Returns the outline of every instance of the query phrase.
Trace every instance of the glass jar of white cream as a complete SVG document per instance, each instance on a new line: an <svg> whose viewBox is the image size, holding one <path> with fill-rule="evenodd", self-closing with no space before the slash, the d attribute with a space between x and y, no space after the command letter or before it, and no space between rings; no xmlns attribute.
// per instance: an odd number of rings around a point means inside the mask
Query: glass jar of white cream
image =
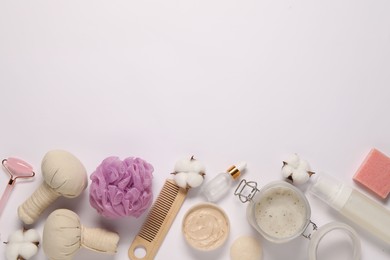
<svg viewBox="0 0 390 260"><path fill-rule="evenodd" d="M319 228L310 220L311 214L311 210L309 202L301 190L290 184L284 181L275 181L266 185L259 190L256 182L250 181L243 179L238 186L235 193L243 203L248 202L247 211L247 221L266 239L275 243L282 243L290 241L302 235L310 240L309 249L309 259L313 260L317 259L317 251L318 245L322 238L329 232L336 229L343 230L351 237L353 244L353 260L359 260L361 257L361 248L360 241L355 231L345 223L333 222Z"/></svg>

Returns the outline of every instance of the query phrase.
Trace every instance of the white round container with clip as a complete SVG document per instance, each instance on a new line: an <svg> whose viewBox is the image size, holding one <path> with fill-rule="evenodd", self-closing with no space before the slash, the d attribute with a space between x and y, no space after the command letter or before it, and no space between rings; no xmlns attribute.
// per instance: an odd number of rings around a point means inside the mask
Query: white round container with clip
<svg viewBox="0 0 390 260"><path fill-rule="evenodd" d="M266 185L259 190L257 187L257 183L252 181L247 182L244 178L238 186L235 193L243 203L249 202L247 209L247 220L263 237L269 241L276 243L284 243L292 240L302 235L310 240L309 247L309 260L316 260L318 246L323 237L331 231L336 230L341 230L346 232L352 240L353 246L353 260L361 260L361 246L360 241L355 231L349 226L343 223L337 222L332 222L319 228L310 220L311 214L310 204L302 191L289 183L282 181L275 181Z"/></svg>

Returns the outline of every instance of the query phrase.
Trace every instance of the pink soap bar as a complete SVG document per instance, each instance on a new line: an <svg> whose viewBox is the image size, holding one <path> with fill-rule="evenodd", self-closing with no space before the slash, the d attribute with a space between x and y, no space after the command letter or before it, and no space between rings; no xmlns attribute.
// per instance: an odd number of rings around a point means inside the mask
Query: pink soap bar
<svg viewBox="0 0 390 260"><path fill-rule="evenodd" d="M365 159L353 178L357 182L361 184L379 196L380 198L385 199L390 192L390 158L385 155L376 149L372 149Z"/></svg>

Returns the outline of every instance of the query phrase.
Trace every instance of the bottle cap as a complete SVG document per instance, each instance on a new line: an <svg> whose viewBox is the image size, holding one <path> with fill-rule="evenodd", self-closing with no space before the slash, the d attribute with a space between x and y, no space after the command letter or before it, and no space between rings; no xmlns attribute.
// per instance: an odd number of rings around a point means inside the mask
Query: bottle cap
<svg viewBox="0 0 390 260"><path fill-rule="evenodd" d="M228 168L227 172L231 175L231 177L235 180L240 177L241 173L246 167L246 162L240 162Z"/></svg>

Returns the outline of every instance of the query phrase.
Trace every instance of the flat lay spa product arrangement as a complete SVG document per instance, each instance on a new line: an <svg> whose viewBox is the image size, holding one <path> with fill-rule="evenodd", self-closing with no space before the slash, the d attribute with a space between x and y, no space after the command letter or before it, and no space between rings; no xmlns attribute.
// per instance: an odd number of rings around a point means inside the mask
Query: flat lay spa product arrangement
<svg viewBox="0 0 390 260"><path fill-rule="evenodd" d="M139 218L145 214L146 218L132 242L129 241L128 256L130 260L151 260L156 257L188 194L199 187L200 198L206 200L190 206L181 219L181 236L190 249L205 255L223 249L227 242L234 224L229 221L229 212L216 203L225 196L237 196L242 203L247 203L246 214L248 224L256 230L259 236L243 234L235 238L229 246L230 260L263 260L263 251L268 249L262 246L261 239L265 239L280 246L301 236L309 239L308 260L318 259L318 247L325 235L336 230L346 233L352 244L352 260L361 260L361 242L355 229L345 223L333 222L318 227L311 219L312 213L309 201L301 189L303 184L308 183L308 192L318 197L337 210L350 221L390 244L390 214L388 210L365 195L322 173L314 173L307 162L301 158L296 153L283 161L281 172L282 180L272 181L259 188L257 182L238 179L246 168L246 162L241 162L232 166L225 172L211 176L211 181L206 181L206 166L193 156L185 157L176 161L171 174L167 173L167 178L153 203L152 188L154 167L147 161L137 157L128 157L122 160L115 156L106 157L89 176L91 183L89 187L89 201L97 217L113 220L120 218ZM69 209L57 208L52 211L44 221L42 237L37 229L21 229L10 235L5 243L6 260L31 259L41 247L48 259L59 260L70 260L74 258L81 247L97 252L112 255L117 252L120 236L115 230L111 231L103 228L89 228L88 223L83 223L77 213ZM44 181L41 185L17 210L22 225L34 225L43 212L60 196L75 199L88 187L88 174L82 162L72 154L63 150L53 150L46 153L42 161L41 170ZM354 179L382 197L388 193L380 184L379 180L385 180L390 168L388 158L377 150L373 149L355 175ZM32 166L22 160L11 157L3 161L3 166L11 177L8 185L13 185L16 178L27 178L35 175ZM7 187L1 202L3 208L11 190ZM232 188L234 180L240 181L236 188ZM136 253L141 249L142 253Z"/></svg>

